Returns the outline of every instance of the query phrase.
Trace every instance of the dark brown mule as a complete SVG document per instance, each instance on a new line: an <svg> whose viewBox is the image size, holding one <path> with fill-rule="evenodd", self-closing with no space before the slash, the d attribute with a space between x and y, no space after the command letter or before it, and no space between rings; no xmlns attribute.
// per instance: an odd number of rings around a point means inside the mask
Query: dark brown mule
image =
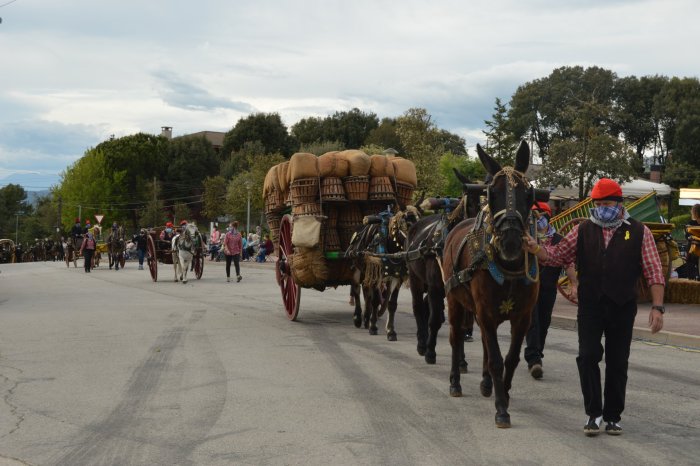
<svg viewBox="0 0 700 466"><path fill-rule="evenodd" d="M449 339L452 347L452 360L450 376L450 396L462 396L459 366L464 347L463 324L468 313L473 312L480 327L484 352L481 392L487 398L495 388L496 426L511 427L508 411L509 396L513 375L519 361L522 342L530 324L531 313L538 295L537 269L532 256L526 255L523 249L523 236L530 223L531 207L536 193L524 176L529 163L529 148L523 141L517 150L515 167L503 168L477 145L479 158L493 179L487 189L488 204L476 219L465 220L456 226L446 238L443 259L443 276L448 307L448 319L451 326ZM497 327L507 319L511 324L511 343L504 362L497 338Z"/></svg>
<svg viewBox="0 0 700 466"><path fill-rule="evenodd" d="M459 172L455 170L457 176L464 185L464 196L462 200L466 205L460 204L456 209L463 212L456 212L455 219L443 212L422 218L410 227L406 240L407 264L412 301L412 308L416 323L417 352L430 364L436 364L436 346L438 333L445 319L444 308L445 293L440 264L446 233L463 219L476 216L480 208L478 192L468 190L468 186L476 186ZM473 325L473 316L470 312L464 325L470 329ZM467 360L462 360L462 372L467 373Z"/></svg>

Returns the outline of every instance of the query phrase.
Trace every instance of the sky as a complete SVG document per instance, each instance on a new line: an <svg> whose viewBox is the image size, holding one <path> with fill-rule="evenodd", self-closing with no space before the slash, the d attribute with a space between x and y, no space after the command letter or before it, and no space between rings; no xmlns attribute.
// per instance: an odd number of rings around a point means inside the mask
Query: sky
<svg viewBox="0 0 700 466"><path fill-rule="evenodd" d="M695 54L700 43L700 2L693 0L401 0L317 0L299 1L267 0L121 0L117 2L94 0L0 0L0 187L14 181L29 190L45 189L59 182L60 173L103 140L142 132L159 135L162 126L173 126L173 137L200 131L229 131L240 119L257 112L278 113L288 127L305 117L323 117L355 108L384 117L398 117L414 106L426 109L437 126L465 137L468 148L483 140L484 121L492 117L497 96L506 104L519 85L544 77L561 66L601 66L619 75L700 77L700 62Z"/></svg>

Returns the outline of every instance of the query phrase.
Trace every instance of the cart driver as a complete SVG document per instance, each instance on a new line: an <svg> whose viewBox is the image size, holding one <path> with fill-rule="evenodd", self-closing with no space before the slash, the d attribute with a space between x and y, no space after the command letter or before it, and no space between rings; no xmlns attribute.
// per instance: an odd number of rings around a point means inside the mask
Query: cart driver
<svg viewBox="0 0 700 466"><path fill-rule="evenodd" d="M165 224L165 228L160 234L160 239L163 244L161 248L166 249L171 249L171 242L175 234L174 233L173 226L172 222L168 222ZM165 245L167 242L167 246Z"/></svg>

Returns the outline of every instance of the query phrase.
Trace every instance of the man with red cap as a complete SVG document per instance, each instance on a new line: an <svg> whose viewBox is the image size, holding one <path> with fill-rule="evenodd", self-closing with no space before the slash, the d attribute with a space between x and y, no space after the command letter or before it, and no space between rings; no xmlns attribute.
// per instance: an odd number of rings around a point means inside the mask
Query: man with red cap
<svg viewBox="0 0 700 466"><path fill-rule="evenodd" d="M75 242L76 238L77 239L81 238L83 234L83 230L81 226L81 222L79 218L75 218L75 222L74 225L71 230L71 236Z"/></svg>
<svg viewBox="0 0 700 466"><path fill-rule="evenodd" d="M541 379L543 375L542 360L544 356L543 351L557 294L557 284L562 271L561 266L540 265L539 275L540 279L540 287L537 302L533 310L531 324L526 336L526 346L524 350L524 356L531 376L536 379ZM550 206L545 202L540 201L533 205L532 210L536 212L537 220L536 226L538 239L541 245L557 245L563 238L549 222L552 214ZM575 267L572 260L565 268L572 290L576 290L578 284Z"/></svg>
<svg viewBox="0 0 700 466"><path fill-rule="evenodd" d="M576 225L558 244L542 246L529 236L526 247L546 265L564 265L576 260L579 275L577 324L579 343L577 363L587 419L583 433L588 436L598 435L602 421L606 422L605 432L611 435L621 435L622 429L619 423L625 402L628 364L634 321L637 311L636 283L642 275L650 289L652 300L648 321L653 334L662 329L664 312L663 299L665 282L659 256L651 231L643 224L631 218L622 205L622 188L614 180L603 178L594 185L591 195L594 204L590 218ZM605 390L601 390L600 362L605 353ZM605 349L600 343L605 334Z"/></svg>
<svg viewBox="0 0 700 466"><path fill-rule="evenodd" d="M166 249L170 249L171 245L171 241L175 234L173 228L173 223L169 221L166 222L164 230L160 233L159 237L162 242L163 240L162 248ZM166 244L164 244L167 243L167 247Z"/></svg>

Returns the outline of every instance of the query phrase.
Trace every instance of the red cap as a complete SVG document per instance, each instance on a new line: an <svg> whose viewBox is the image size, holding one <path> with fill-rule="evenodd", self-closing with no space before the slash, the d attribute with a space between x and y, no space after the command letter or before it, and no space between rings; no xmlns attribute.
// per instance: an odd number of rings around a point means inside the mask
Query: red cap
<svg viewBox="0 0 700 466"><path fill-rule="evenodd" d="M80 219L79 218L75 218L75 223L80 223Z"/></svg>
<svg viewBox="0 0 700 466"><path fill-rule="evenodd" d="M545 202L542 201L538 201L533 204L532 209L533 210L546 213L547 214L551 217L552 213L550 206Z"/></svg>
<svg viewBox="0 0 700 466"><path fill-rule="evenodd" d="M167 227L171 227L173 226L172 222L168 222L164 225Z"/></svg>
<svg viewBox="0 0 700 466"><path fill-rule="evenodd" d="M612 200L622 202L623 200L621 186L613 180L608 178L601 178L594 186L591 192L591 198L594 200Z"/></svg>
<svg viewBox="0 0 700 466"><path fill-rule="evenodd" d="M182 220L180 223L180 225L186 225L188 223L187 220Z"/></svg>

